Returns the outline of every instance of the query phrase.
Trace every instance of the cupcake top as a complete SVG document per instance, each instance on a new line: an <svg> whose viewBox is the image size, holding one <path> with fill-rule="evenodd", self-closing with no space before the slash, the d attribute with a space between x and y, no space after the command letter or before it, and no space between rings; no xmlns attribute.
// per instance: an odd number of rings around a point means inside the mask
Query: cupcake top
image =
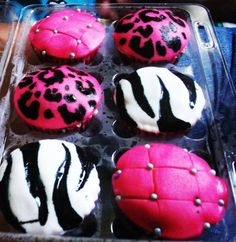
<svg viewBox="0 0 236 242"><path fill-rule="evenodd" d="M43 55L47 55L52 56L57 58L68 59L78 59L83 58L89 55L93 52L97 50L102 43L104 39L105 35L105 29L103 25L93 16L87 13L76 10L70 9L66 9L53 13L47 17L35 23L32 27L29 33L29 39L33 47Z"/></svg>
<svg viewBox="0 0 236 242"><path fill-rule="evenodd" d="M25 232L43 234L61 234L68 230L77 229L85 218L95 207L95 202L98 198L100 190L98 175L93 160L89 160L85 155L82 148L68 142L57 140L41 140L41 141L27 144L12 151L6 159L1 163L0 170L0 193L1 191L0 203L2 211L10 223L15 227Z"/></svg>
<svg viewBox="0 0 236 242"><path fill-rule="evenodd" d="M15 90L14 97L14 105L16 110L19 115L28 125L45 130L54 130L56 131L76 126L79 128L87 123L97 111L97 110L102 98L102 93L100 85L96 79L91 75L83 71L67 66L62 66L58 67L51 67L39 69L35 72L26 74L26 75L19 83Z"/></svg>
<svg viewBox="0 0 236 242"><path fill-rule="evenodd" d="M222 219L228 199L228 190L225 181L215 175L215 171L210 168L206 161L194 154L174 145L168 144L146 144L148 145L137 146L124 153L119 159L116 165L117 171L113 174L112 181L113 189L116 201L118 206L125 215L135 224L150 234L154 236L170 239L189 239L201 235L205 229L209 229L212 224L216 224Z"/></svg>
<svg viewBox="0 0 236 242"><path fill-rule="evenodd" d="M115 76L114 80L116 87L114 98L122 118L132 125L143 131L149 132L157 134L161 132L172 132L183 131L192 127L200 117L205 104L205 99L202 91L199 85L189 77L177 72L172 72L166 68L154 67L145 67L128 74L119 74Z"/></svg>
<svg viewBox="0 0 236 242"><path fill-rule="evenodd" d="M183 19L173 14L172 10L150 9L141 9L136 12L128 14L116 22L113 36L116 46L120 52L130 57L132 57L138 60L148 62L173 62L180 53L185 49L190 37L190 30L187 22Z"/></svg>

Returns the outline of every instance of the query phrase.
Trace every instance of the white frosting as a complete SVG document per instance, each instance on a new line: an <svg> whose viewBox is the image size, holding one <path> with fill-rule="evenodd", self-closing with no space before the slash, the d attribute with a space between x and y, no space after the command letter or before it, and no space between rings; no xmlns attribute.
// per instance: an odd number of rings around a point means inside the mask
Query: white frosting
<svg viewBox="0 0 236 242"><path fill-rule="evenodd" d="M163 97L163 93L161 85L159 79L160 78L163 83L169 94L169 101L172 113L173 113L174 117L189 123L193 126L200 117L205 104L205 99L202 91L199 85L195 82L194 82L196 90L196 102L193 108L190 108L189 103L189 91L179 77L174 74L166 68L152 67L144 67L136 71L141 81L142 86L144 90L144 94L147 99L150 106L155 115L152 119L141 107L137 102L134 95L130 81L132 80L121 79L119 82L124 98L124 105L127 112L131 119L135 121L139 129L144 130L149 132L158 133L160 132L157 122L160 118L160 102Z"/></svg>
<svg viewBox="0 0 236 242"><path fill-rule="evenodd" d="M22 150L18 149L14 150L10 155L12 162L11 172L9 178L8 197L9 205L13 214L17 219L19 223L22 222L21 225L26 231L32 233L55 234L61 234L63 230L59 223L53 199L53 192L55 189L55 183L59 167L63 167L62 165L68 152L69 152L71 158L68 165L70 162L68 174L66 178L66 186L69 199L70 205L82 219L91 212L91 211L95 206L95 202L98 198L100 190L98 174L94 165L85 182L83 187L79 190L79 184L84 181L85 175L81 178L82 166L76 148L76 146L68 142L57 140L43 140L39 142L39 149L37 155L37 165L39 172L39 176L45 190L47 199L46 201L48 212L46 223L42 225L37 221L39 218L39 212L40 198L34 198L30 191L29 186L26 180L27 172L24 163ZM7 159L1 164L0 171L0 179L3 179L4 173L6 172L7 162ZM64 168L60 168L60 172L63 172ZM27 221L35 221L37 222L27 223Z"/></svg>

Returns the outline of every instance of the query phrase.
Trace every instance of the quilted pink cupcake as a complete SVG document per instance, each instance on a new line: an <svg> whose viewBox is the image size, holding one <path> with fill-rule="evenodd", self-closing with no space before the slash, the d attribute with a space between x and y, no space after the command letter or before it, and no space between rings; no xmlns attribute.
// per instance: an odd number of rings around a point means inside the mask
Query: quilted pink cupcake
<svg viewBox="0 0 236 242"><path fill-rule="evenodd" d="M174 62L176 58L180 55L187 46L190 36L190 29L187 22L183 19L175 15L171 10L151 9L141 9L136 12L128 14L119 20L115 25L115 29L113 35L114 41L117 48L120 52L128 57L131 57L137 60L145 62Z"/></svg>
<svg viewBox="0 0 236 242"><path fill-rule="evenodd" d="M91 59L97 52L105 37L105 27L95 17L85 12L72 9L66 9L54 13L35 23L30 30L29 35L29 39L34 49L40 56L43 59L66 61L74 62L75 61L82 61L89 62Z"/></svg>
<svg viewBox="0 0 236 242"><path fill-rule="evenodd" d="M223 216L229 197L228 189L224 180L216 176L216 172L210 168L206 161L198 156L172 144L146 144L148 145L137 146L124 153L119 159L117 163L117 169L112 178L112 182L115 199L120 210L137 228L143 230L143 235L176 240L183 239L188 239L200 236L206 230L215 224L219 223ZM115 222L112 230L116 233L122 225L121 219L119 223ZM127 225L125 228L132 227ZM122 235L125 237L128 233Z"/></svg>
<svg viewBox="0 0 236 242"><path fill-rule="evenodd" d="M24 78L19 83L15 90L14 97L14 105L17 112L22 119L30 126L43 131L47 131L56 132L70 130L75 130L83 131L87 126L89 122L97 112L102 99L102 93L100 85L96 79L91 75L83 71L67 66L61 66L59 67L52 67L39 69L35 72L26 74Z"/></svg>

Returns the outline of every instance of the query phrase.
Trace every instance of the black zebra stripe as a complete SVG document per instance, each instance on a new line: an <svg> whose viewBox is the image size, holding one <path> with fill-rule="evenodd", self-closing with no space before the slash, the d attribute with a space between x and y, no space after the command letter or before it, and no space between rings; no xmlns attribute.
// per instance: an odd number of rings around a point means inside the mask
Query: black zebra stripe
<svg viewBox="0 0 236 242"><path fill-rule="evenodd" d="M25 169L25 177L29 187L30 192L35 199L39 198L40 202L39 207L38 217L40 225L45 225L47 221L48 216L47 197L44 184L43 184L41 180L40 175L38 164L38 155L40 146L40 142L34 142L20 148L21 152L22 152L24 165ZM23 224L27 223L26 221L22 221ZM32 223L29 220L28 223Z"/></svg>
<svg viewBox="0 0 236 242"><path fill-rule="evenodd" d="M191 127L191 124L177 118L173 115L170 103L170 100L169 93L163 82L159 76L156 77L158 78L162 89L163 95L161 100L160 101L160 118L157 122L157 124L159 128L159 130L163 132L167 131L171 131L172 132L181 130L186 129Z"/></svg>
<svg viewBox="0 0 236 242"><path fill-rule="evenodd" d="M61 165L60 166L57 171L57 175L56 180L54 184L53 195L53 199L55 211L58 219L58 222L63 229L64 230L69 230L78 226L79 226L82 221L82 219L76 212L72 207L70 201L67 188L67 178L69 171L71 163L71 155L69 150L63 143L62 145L65 150L65 158Z"/></svg>

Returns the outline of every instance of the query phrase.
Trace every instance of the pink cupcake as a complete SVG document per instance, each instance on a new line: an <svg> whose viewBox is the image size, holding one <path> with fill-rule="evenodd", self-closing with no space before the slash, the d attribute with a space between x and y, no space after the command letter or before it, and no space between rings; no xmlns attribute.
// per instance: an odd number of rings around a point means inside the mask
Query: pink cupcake
<svg viewBox="0 0 236 242"><path fill-rule="evenodd" d="M32 45L35 50L43 59L71 61L82 61L89 62L91 59L97 52L103 41L105 37L105 29L103 25L93 16L87 13L76 10L70 9L66 9L54 13L43 19L34 24L31 29L29 33L29 39Z"/></svg>
<svg viewBox="0 0 236 242"><path fill-rule="evenodd" d="M122 54L140 61L147 62L173 62L186 47L190 37L190 30L187 22L183 19L177 16L175 16L171 10L147 9L141 9L134 13L128 14L119 20L115 25L115 29L113 35L114 41L117 48Z"/></svg>
<svg viewBox="0 0 236 242"><path fill-rule="evenodd" d="M168 144L146 144L148 145L137 146L124 153L119 159L117 163L117 169L112 178L112 182L115 199L120 210L129 220L129 221L137 226L137 231L143 230L143 235L169 239L187 239L199 236L213 225L219 223L223 216L225 211L229 196L227 185L224 180L216 176L216 172L210 168L206 161L194 154L174 145ZM117 236L116 232L119 231L122 224L120 219L119 223L115 222L113 226L113 230ZM125 237L128 233L125 234L120 237Z"/></svg>
<svg viewBox="0 0 236 242"><path fill-rule="evenodd" d="M55 132L69 130L84 130L91 119L97 112L102 99L102 93L100 85L96 79L91 75L83 71L66 66L62 66L58 67L52 67L39 69L38 71L28 74L21 80L16 88L14 95L14 105L17 112L22 119L30 126L43 131L50 131Z"/></svg>

